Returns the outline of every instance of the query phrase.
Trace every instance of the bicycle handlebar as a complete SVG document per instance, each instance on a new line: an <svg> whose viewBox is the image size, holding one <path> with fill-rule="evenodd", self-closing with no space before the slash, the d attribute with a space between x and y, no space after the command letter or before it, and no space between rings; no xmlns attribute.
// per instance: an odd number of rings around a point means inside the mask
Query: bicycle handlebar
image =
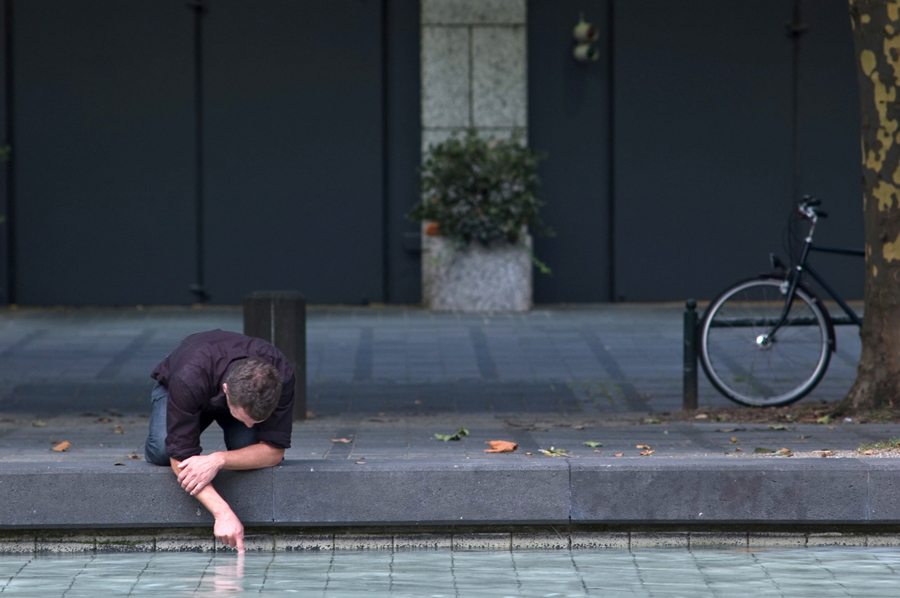
<svg viewBox="0 0 900 598"><path fill-rule="evenodd" d="M826 212L816 209L817 206L821 205L821 201L818 199L808 195L803 197L803 198L798 207L798 212L805 218L815 221L819 217L827 219L828 215Z"/></svg>

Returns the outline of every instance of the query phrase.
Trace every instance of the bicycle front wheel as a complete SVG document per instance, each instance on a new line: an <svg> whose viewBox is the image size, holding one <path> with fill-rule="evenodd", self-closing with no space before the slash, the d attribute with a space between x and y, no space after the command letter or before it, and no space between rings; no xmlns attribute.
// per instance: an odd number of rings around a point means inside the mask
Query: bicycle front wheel
<svg viewBox="0 0 900 598"><path fill-rule="evenodd" d="M785 322L774 334L769 335L784 310L788 285L782 279L762 278L742 282L727 290L711 303L704 315L700 332L701 363L711 383L728 398L746 406L775 406L789 404L801 398L813 389L825 373L831 356L828 317L812 294L802 287L798 287Z"/></svg>

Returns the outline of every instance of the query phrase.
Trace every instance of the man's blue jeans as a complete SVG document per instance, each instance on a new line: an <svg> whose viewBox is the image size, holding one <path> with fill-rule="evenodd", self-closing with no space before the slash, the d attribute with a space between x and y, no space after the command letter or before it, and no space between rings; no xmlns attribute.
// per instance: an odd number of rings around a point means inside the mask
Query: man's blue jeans
<svg viewBox="0 0 900 598"><path fill-rule="evenodd" d="M167 434L166 415L168 396L168 388L157 382L151 394L152 410L149 427L149 432L145 447L145 458L148 463L168 466L170 463L165 444ZM205 430L214 420L223 428L226 450L235 450L259 443L256 427L250 428L227 413L214 417L208 414L201 414L200 424L201 430Z"/></svg>

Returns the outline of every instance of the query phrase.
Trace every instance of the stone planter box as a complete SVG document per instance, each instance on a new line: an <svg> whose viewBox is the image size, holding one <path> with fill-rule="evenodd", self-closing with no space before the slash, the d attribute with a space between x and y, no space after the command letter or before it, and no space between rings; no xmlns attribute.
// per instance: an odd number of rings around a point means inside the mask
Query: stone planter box
<svg viewBox="0 0 900 598"><path fill-rule="evenodd" d="M427 308L437 311L484 312L505 311L528 311L532 304L532 270L531 255L532 239L527 234L517 246L496 242L487 247L475 242L461 249L452 241L443 237L426 235L423 226L422 245L422 267L423 301Z"/></svg>

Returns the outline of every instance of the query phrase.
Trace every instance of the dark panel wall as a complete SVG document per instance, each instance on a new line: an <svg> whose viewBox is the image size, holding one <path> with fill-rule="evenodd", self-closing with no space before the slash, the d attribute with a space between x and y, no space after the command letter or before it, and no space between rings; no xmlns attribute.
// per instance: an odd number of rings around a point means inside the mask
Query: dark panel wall
<svg viewBox="0 0 900 598"><path fill-rule="evenodd" d="M710 298L729 283L767 269L767 253L780 247L780 236L791 199L791 47L784 28L791 15L791 0L761 0L751 3L724 3L714 0L672 3L662 0L634 0L616 3L616 251L617 293L627 301Z"/></svg>
<svg viewBox="0 0 900 598"><path fill-rule="evenodd" d="M817 242L824 245L863 248L863 214L862 210L859 99L856 77L855 54L847 2L843 0L805 0L802 5L802 22L808 26L808 31L801 39L799 99L800 103L801 181L803 192L820 198L830 217L821 223L816 233ZM812 263L844 297L862 298L865 268L862 258L814 255Z"/></svg>
<svg viewBox="0 0 900 598"><path fill-rule="evenodd" d="M8 189L11 180L10 173L11 163L8 159L6 162L0 162L0 305L9 303L14 282L10 251L12 240L10 236L13 214L13 207L9 201ZM0 41L0 80L3 84L5 93L0 93L0 123L3 133L1 137L0 146L9 146L12 141L10 136L11 128L7 126L9 117L7 98L11 86L9 80L11 72L8 68L8 44ZM0 32L5 40L10 37L8 27L9 22L7 17L10 6L10 0L3 0L0 4Z"/></svg>
<svg viewBox="0 0 900 598"><path fill-rule="evenodd" d="M535 302L596 302L609 300L609 266L608 141L607 0L530 0L528 4L529 145L547 155L540 168L545 205L541 216L556 233L555 237L535 239L535 254L552 269L552 276L535 274ZM572 31L581 14L600 29L601 38L596 45L602 57L596 62L586 65L577 63L572 56L574 42Z"/></svg>
<svg viewBox="0 0 900 598"><path fill-rule="evenodd" d="M206 104L206 155L208 288L215 302L238 303L250 291L275 287L303 292L312 303L353 303L382 300L382 170L381 3L377 0L331 0L327 2L286 0L210 0L204 24Z"/></svg>
<svg viewBox="0 0 900 598"><path fill-rule="evenodd" d="M191 280L191 196L192 182L191 45L190 12L181 0L124 3L117 0L32 0L14 4L16 140L18 302L25 304L93 304L178 303L190 300L186 289Z"/></svg>
<svg viewBox="0 0 900 598"><path fill-rule="evenodd" d="M405 233L419 234L419 225L408 220L406 216L418 197L418 169L421 163L420 72L419 60L420 44L420 26L419 3L406 0L387 0L384 38L386 45L385 83L386 89L386 220L386 302L404 304L416 304L421 302L421 268L420 253L415 250L414 238L404 237Z"/></svg>

